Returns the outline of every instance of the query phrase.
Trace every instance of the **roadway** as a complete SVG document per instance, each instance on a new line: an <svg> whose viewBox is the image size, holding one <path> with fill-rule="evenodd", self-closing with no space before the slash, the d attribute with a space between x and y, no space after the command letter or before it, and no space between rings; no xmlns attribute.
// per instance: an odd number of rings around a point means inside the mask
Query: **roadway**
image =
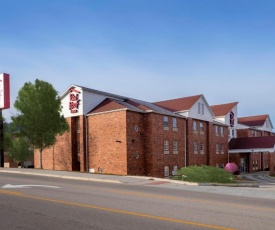
<svg viewBox="0 0 275 230"><path fill-rule="evenodd" d="M252 229L274 229L275 199L258 198L234 195L230 195L223 193L211 192L209 186L205 192L205 186L196 186L196 191L189 189L195 186L180 185L169 187L167 183L152 181L146 184L111 183L57 178L53 177L42 177L31 175L4 173L0 173L0 217L1 229L36 229L47 230L64 229L69 230L74 229L132 229L170 229ZM249 189L257 192L259 188L248 188L236 187L231 189L235 189L239 191ZM211 189L216 190L216 186Z"/></svg>

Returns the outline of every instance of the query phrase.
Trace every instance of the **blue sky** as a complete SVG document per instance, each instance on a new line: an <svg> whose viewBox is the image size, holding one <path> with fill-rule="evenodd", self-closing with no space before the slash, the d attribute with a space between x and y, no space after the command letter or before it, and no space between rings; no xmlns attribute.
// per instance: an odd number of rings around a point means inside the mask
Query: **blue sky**
<svg viewBox="0 0 275 230"><path fill-rule="evenodd" d="M72 84L75 84L148 101L157 101L195 95L203 93L210 105L234 102L239 102L238 108L239 116L269 114L275 127L275 98L274 94L275 80L275 1L271 0L46 0L0 0L0 73L9 73L11 78L11 103L13 104L20 88L27 82L34 82L37 78L51 83L60 94ZM3 112L7 120L15 112L12 108Z"/></svg>

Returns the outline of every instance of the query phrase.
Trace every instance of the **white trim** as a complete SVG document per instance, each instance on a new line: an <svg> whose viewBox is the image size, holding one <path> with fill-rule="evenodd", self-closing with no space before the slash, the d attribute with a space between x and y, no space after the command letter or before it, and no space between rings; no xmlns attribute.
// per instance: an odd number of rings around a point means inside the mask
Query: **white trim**
<svg viewBox="0 0 275 230"><path fill-rule="evenodd" d="M275 147L273 148L269 148L253 149L240 149L228 150L229 153L250 153L265 152L275 152Z"/></svg>

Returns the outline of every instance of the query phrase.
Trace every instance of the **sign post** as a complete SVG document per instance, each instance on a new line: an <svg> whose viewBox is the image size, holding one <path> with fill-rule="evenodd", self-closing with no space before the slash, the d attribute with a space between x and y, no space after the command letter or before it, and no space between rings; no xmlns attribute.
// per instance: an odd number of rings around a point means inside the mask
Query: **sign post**
<svg viewBox="0 0 275 230"><path fill-rule="evenodd" d="M1 145L0 152L0 167L4 167L4 145L3 147L4 141L3 143L4 135L4 124L3 120L2 111L4 109L10 108L10 79L9 74L3 73L4 74L0 74L0 141Z"/></svg>

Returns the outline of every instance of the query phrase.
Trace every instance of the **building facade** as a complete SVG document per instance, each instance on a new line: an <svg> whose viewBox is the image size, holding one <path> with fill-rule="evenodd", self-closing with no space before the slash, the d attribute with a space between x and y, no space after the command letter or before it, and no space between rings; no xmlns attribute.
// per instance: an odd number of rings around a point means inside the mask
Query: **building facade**
<svg viewBox="0 0 275 230"><path fill-rule="evenodd" d="M42 162L44 169L62 170L123 175L139 175L159 177L166 177L176 174L177 170L183 167L194 165L208 165L216 167L224 167L232 159L229 147L229 141L237 138L237 129L243 135L238 123L237 114L237 103L214 106L209 106L203 94L199 95L151 103L75 85L71 85L61 96L62 104L62 112L70 127L70 131L58 137L55 145L43 151ZM40 155L35 151L35 168L40 168ZM234 159L241 161L242 157Z"/></svg>

